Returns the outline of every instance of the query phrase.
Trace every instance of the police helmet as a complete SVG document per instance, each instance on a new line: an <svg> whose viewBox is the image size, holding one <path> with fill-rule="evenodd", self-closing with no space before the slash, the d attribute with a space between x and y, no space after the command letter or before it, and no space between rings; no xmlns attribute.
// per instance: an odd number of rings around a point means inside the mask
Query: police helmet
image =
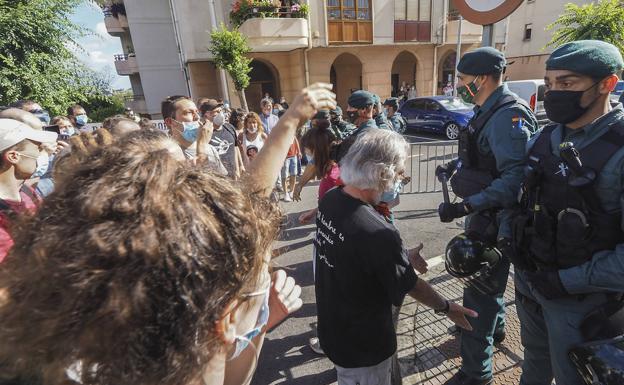
<svg viewBox="0 0 624 385"><path fill-rule="evenodd" d="M605 340L594 341L586 343L573 347L569 352L569 356L585 383L589 385L619 385L624 384L624 334L617 337Z"/></svg>
<svg viewBox="0 0 624 385"><path fill-rule="evenodd" d="M451 239L446 248L445 257L445 266L448 273L452 276L462 281L466 287L470 287L476 289L485 294L490 294L496 291L493 283L489 278L493 271L498 265L502 259L502 255L499 250L494 247L488 246L483 242L467 236L464 232Z"/></svg>

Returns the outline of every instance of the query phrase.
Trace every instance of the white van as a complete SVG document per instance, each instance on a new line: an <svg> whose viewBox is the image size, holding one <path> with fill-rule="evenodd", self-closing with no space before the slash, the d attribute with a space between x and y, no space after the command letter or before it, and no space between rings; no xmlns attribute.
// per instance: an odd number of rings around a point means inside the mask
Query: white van
<svg viewBox="0 0 624 385"><path fill-rule="evenodd" d="M530 80L507 81L506 83L509 89L516 94L530 106L536 117L540 126L541 127L549 123L543 104L545 90L544 79L532 79Z"/></svg>

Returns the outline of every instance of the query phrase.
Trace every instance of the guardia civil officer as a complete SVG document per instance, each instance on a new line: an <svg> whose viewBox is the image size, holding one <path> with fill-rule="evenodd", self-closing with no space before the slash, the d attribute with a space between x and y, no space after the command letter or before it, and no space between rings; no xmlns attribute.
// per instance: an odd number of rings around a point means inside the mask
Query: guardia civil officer
<svg viewBox="0 0 624 385"><path fill-rule="evenodd" d="M608 96L614 88L624 64L621 54L615 46L605 42L588 40L568 43L556 49L546 62L544 106L549 119L556 123L545 127L529 144L527 178L523 184L520 213L513 218L513 252L509 254L515 266L516 301L524 350L521 385L550 384L554 376L557 384L580 385L585 383L575 368L569 355L576 346L593 340L614 337L604 334L613 310L621 309L624 290L624 237L622 215L624 200L624 111L621 104L612 109Z"/></svg>
<svg viewBox="0 0 624 385"><path fill-rule="evenodd" d="M392 130L391 125L388 120L384 112L381 104L381 100L377 94L373 94L374 99L373 110L373 118L378 128Z"/></svg>
<svg viewBox="0 0 624 385"><path fill-rule="evenodd" d="M407 128L407 124L406 120L402 116L400 112L398 112L399 106L398 98L392 97L385 100L383 105L386 109L386 112L388 120L391 124L394 131L398 133L403 134Z"/></svg>
<svg viewBox="0 0 624 385"><path fill-rule="evenodd" d="M347 112L351 125L358 128L349 131L346 136L340 144L332 149L331 154L332 160L339 162L346 154L358 137L369 130L378 128L373 117L373 106L375 103L375 95L365 90L359 90L352 93L348 99L348 105ZM314 164L308 164L304 172L299 181L296 185L293 194L294 201L299 201L301 192L303 188L314 176L316 172Z"/></svg>
<svg viewBox="0 0 624 385"><path fill-rule="evenodd" d="M344 120L343 121L343 116L342 109L337 105L336 108L330 111L330 122L332 131L336 134L337 139L341 140L349 136L352 131L356 129L354 125Z"/></svg>
<svg viewBox="0 0 624 385"><path fill-rule="evenodd" d="M483 47L465 54L461 59L457 68L460 88L469 88L474 95L474 116L467 126L460 129L459 157L446 165L438 167L436 173L440 179L450 176L454 193L464 200L459 203L442 203L439 207L439 215L442 222L449 222L466 215L466 232L475 240L491 246L496 245L497 240L510 237L510 226L498 226L501 209L514 205L523 176L523 163L528 139L537 129L537 122L530 109L521 102L502 82L501 77L507 61L500 51L490 47ZM464 291L463 305L478 310L479 318L471 320L473 332L462 331L461 340L462 368L445 384L450 385L479 385L492 383L492 364L493 342L504 339L504 303L503 296L508 276L509 262L505 256L488 278L491 289L483 292L467 285Z"/></svg>

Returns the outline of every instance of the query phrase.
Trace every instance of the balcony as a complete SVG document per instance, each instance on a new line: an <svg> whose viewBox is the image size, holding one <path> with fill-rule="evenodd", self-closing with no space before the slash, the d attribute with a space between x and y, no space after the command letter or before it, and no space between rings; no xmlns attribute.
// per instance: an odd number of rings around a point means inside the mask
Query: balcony
<svg viewBox="0 0 624 385"><path fill-rule="evenodd" d="M127 97L124 101L125 107L133 110L137 114L147 114L148 112L146 103L144 95L132 95L134 96Z"/></svg>
<svg viewBox="0 0 624 385"><path fill-rule="evenodd" d="M252 52L263 52L290 51L299 48L307 47L308 43L308 21L304 18L252 18L243 22L239 28L239 32L246 36L247 40Z"/></svg>
<svg viewBox="0 0 624 385"><path fill-rule="evenodd" d="M461 35L462 44L480 43L482 39L483 26L471 23L465 20L461 20L461 31L462 37ZM446 44L453 44L457 42L458 38L458 34L460 19L451 14L449 14L447 25Z"/></svg>
<svg viewBox="0 0 624 385"><path fill-rule="evenodd" d="M114 55L115 63L116 70L119 75L124 76L128 76L134 74L139 73L139 70L135 54L118 54Z"/></svg>
<svg viewBox="0 0 624 385"><path fill-rule="evenodd" d="M112 4L104 7L103 9L105 25L107 29L107 31L110 35L119 37L128 32L129 27L124 4Z"/></svg>

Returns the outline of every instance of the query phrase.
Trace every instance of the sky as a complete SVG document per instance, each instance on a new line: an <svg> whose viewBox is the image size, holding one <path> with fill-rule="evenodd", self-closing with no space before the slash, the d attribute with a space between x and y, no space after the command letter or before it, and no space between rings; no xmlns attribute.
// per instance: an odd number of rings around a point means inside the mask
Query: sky
<svg viewBox="0 0 624 385"><path fill-rule="evenodd" d="M86 52L78 52L78 57L89 67L96 71L103 71L110 72L113 76L114 81L112 85L114 89L126 89L130 88L129 76L117 76L114 64L113 54L123 53L120 38L112 36L108 34L104 23L104 16L101 9L94 5L84 3L77 8L75 13L71 19L75 22L93 31L96 36L88 36L77 40Z"/></svg>

